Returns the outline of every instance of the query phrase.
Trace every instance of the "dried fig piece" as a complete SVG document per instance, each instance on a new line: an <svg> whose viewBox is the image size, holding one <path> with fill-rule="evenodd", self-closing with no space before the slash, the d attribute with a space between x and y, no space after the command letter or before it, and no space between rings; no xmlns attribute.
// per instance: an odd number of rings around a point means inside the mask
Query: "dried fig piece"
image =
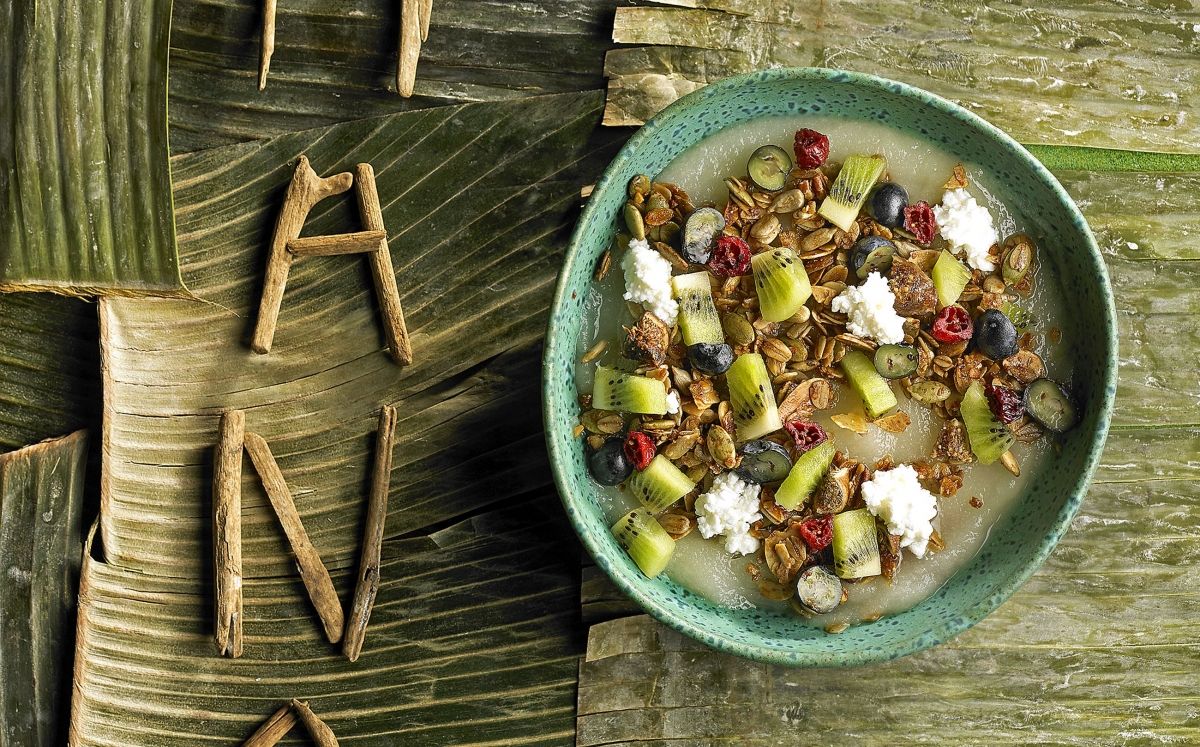
<svg viewBox="0 0 1200 747"><path fill-rule="evenodd" d="M973 456L968 441L964 423L959 419L954 418L946 420L934 450L934 457L952 464L964 464L973 461Z"/></svg>
<svg viewBox="0 0 1200 747"><path fill-rule="evenodd" d="M832 470L822 479L812 497L812 509L819 514L835 514L843 510L850 501L852 489L852 466L843 466Z"/></svg>
<svg viewBox="0 0 1200 747"><path fill-rule="evenodd" d="M664 322L650 312L645 312L634 326L625 328L626 336L625 346L627 355L632 359L655 366L660 366L665 362L670 341L670 330Z"/></svg>
<svg viewBox="0 0 1200 747"><path fill-rule="evenodd" d="M897 314L907 317L924 317L934 315L937 305L937 295L933 280L915 263L898 256L893 258L892 265L889 275L889 286L895 297L894 307Z"/></svg>

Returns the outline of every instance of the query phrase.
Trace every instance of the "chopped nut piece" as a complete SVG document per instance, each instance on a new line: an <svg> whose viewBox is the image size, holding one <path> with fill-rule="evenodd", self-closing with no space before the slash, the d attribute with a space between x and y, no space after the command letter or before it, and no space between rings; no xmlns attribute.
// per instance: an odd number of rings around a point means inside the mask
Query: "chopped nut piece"
<svg viewBox="0 0 1200 747"><path fill-rule="evenodd" d="M877 520L876 524L877 532L877 538L880 552L881 570L883 577L889 581L893 580L902 562L902 554L900 544L902 537L888 533L886 526Z"/></svg>
<svg viewBox="0 0 1200 747"><path fill-rule="evenodd" d="M903 411L898 411L891 414L873 421L875 425L885 432L892 433L902 433L910 426L911 420L907 413Z"/></svg>
<svg viewBox="0 0 1200 747"><path fill-rule="evenodd" d="M1001 456L999 461L1007 470L1015 476L1020 476L1021 473L1019 465L1015 457L1011 451L1006 451Z"/></svg>
<svg viewBox="0 0 1200 747"><path fill-rule="evenodd" d="M833 415L831 419L834 424L842 428L852 431L861 435L867 433L869 422L864 414L856 412Z"/></svg>
<svg viewBox="0 0 1200 747"><path fill-rule="evenodd" d="M980 497L976 496L972 496L969 501L969 505L974 508L978 509L983 507L984 503Z"/></svg>

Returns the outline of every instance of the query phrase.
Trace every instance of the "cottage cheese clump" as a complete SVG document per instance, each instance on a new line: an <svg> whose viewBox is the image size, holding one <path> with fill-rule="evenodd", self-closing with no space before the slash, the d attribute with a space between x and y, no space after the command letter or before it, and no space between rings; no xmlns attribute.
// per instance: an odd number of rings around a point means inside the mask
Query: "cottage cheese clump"
<svg viewBox="0 0 1200 747"><path fill-rule="evenodd" d="M916 471L910 465L901 465L893 469L876 471L872 480L863 483L860 491L869 511L887 523L889 533L901 537L900 547L907 547L916 557L923 557L933 530L932 520L937 514L937 499L919 484Z"/></svg>
<svg viewBox="0 0 1200 747"><path fill-rule="evenodd" d="M678 311L677 301L673 297L671 278L671 263L650 247L646 240L633 239L629 243L629 248L621 261L626 289L624 296L625 300L640 304L670 327L675 323Z"/></svg>
<svg viewBox="0 0 1200 747"><path fill-rule="evenodd" d="M759 500L760 486L742 481L733 472L725 472L716 477L711 489L700 496L696 501L697 526L702 536L707 539L722 533L725 537L725 548L727 552L739 555L751 554L758 549L759 541L749 533L751 523L759 519Z"/></svg>
<svg viewBox="0 0 1200 747"><path fill-rule="evenodd" d="M848 317L847 328L853 335L873 339L882 344L897 344L904 340L904 319L894 311L895 298L887 281L877 272L872 272L860 286L850 286L832 301L831 309L835 312L846 313Z"/></svg>
<svg viewBox="0 0 1200 747"><path fill-rule="evenodd" d="M981 205L963 188L945 191L941 204L932 208L941 236L948 241L955 252L964 251L970 267L986 272L994 271L995 266L988 256L989 248L998 241L998 235L991 215L987 208Z"/></svg>

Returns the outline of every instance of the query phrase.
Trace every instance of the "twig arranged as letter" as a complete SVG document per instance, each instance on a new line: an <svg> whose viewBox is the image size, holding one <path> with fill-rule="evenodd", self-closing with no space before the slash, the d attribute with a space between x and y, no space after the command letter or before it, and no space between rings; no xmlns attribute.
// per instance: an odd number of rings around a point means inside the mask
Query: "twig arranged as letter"
<svg viewBox="0 0 1200 747"><path fill-rule="evenodd" d="M322 199L348 191L353 183L353 177L348 171L322 179L311 168L308 158L302 155L299 159L274 229L257 323L252 340L252 349L259 354L270 353L286 284L294 255L287 250L288 242L298 238L310 210Z"/></svg>
<svg viewBox="0 0 1200 747"><path fill-rule="evenodd" d="M215 450L213 481L216 641L222 655L237 658L243 654L243 616L241 530L241 473L245 420L245 414L239 410L228 410L221 416L219 440Z"/></svg>
<svg viewBox="0 0 1200 747"><path fill-rule="evenodd" d="M339 743L330 727L312 711L307 703L293 699L290 706L297 714L300 720L305 726L313 740L320 747L339 747Z"/></svg>
<svg viewBox="0 0 1200 747"><path fill-rule="evenodd" d="M340 642L343 633L344 613L328 571L308 536L281 471L265 439L253 432L245 432L245 445L295 556L302 581L323 624L326 636L331 643Z"/></svg>
<svg viewBox="0 0 1200 747"><path fill-rule="evenodd" d="M258 90L264 90L274 49L275 37L275 25L277 0L264 0L262 14L262 27L260 57L258 85Z"/></svg>
<svg viewBox="0 0 1200 747"><path fill-rule="evenodd" d="M390 354L399 365L409 365L413 359L389 248L373 169L370 164L361 163L356 166L356 177L346 172L322 179L312 169L306 156L301 156L286 195L272 238L259 313L251 345L253 350L261 354L268 353L272 346L284 293L293 260L304 257L352 254L366 254L369 260ZM358 178L358 207L365 230L342 234L300 238L300 233L308 213L316 203L328 196L343 193L349 189Z"/></svg>
<svg viewBox="0 0 1200 747"><path fill-rule="evenodd" d="M364 642L366 630L379 587L382 546L385 528L397 413L394 407L384 406L380 415L366 525L362 542L360 568L344 640L343 652L351 662L358 660Z"/></svg>
<svg viewBox="0 0 1200 747"><path fill-rule="evenodd" d="M243 743L243 747L273 747L297 724L297 716L290 704L285 704L270 717Z"/></svg>
<svg viewBox="0 0 1200 747"><path fill-rule="evenodd" d="M383 249L369 254L372 275L384 323L385 338L393 358L399 365L409 365L412 361L412 351L403 313L390 252L385 243ZM358 184L357 196L361 220L368 230L384 231L383 217L373 167L368 163L358 163L354 174Z"/></svg>

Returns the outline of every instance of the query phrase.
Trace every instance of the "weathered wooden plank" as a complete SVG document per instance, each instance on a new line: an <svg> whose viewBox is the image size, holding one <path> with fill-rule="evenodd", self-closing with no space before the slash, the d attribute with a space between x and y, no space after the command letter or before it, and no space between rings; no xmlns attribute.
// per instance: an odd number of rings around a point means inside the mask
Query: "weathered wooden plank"
<svg viewBox="0 0 1200 747"><path fill-rule="evenodd" d="M910 83L958 101L1026 142L1100 146L1178 152L1200 151L1200 123L1194 116L1200 71L1194 64L1199 16L1192 6L1141 7L1134 18L1122 3L1077 1L1033 8L994 2L968 6L946 0L915 4L858 0L816 4L795 0L773 3L748 0L710 1L669 3L691 8L618 7L613 26L614 42L680 49L615 49L608 54L605 73L610 79L610 102L605 119L606 124L637 124L692 88L737 73L772 66L821 66L868 72Z"/></svg>
<svg viewBox="0 0 1200 747"><path fill-rule="evenodd" d="M0 141L0 291L43 290L68 294L178 294L182 289L174 241L166 122L167 54L171 0L138 3L17 0L0 8L0 97L5 109Z"/></svg>
<svg viewBox="0 0 1200 747"><path fill-rule="evenodd" d="M394 403L399 411L387 537L414 531L549 485L538 407L540 339L563 245L575 220L580 185L591 181L613 151L588 139L599 118L603 95L593 92L403 113L180 157L175 163L180 244L188 283L201 301L114 299L103 304L107 406L102 528L106 558L115 563L169 574L201 572L177 559L206 555L208 459L222 408L245 409L248 428L269 440L322 558L358 557L359 517L371 461L370 445L379 406ZM266 357L252 354L243 339L254 322L269 233L294 161L303 152L322 174L365 161L373 163L416 362L400 370L386 354L367 263L356 257L313 258L297 263L291 273L273 349ZM243 533L248 575L284 574L290 566L260 487L247 476L243 483ZM312 235L355 229L348 196L320 203L304 230Z"/></svg>
<svg viewBox="0 0 1200 747"><path fill-rule="evenodd" d="M578 577L559 559L569 551L569 530L554 513L555 495L546 492L425 537L385 542L381 569L382 583L361 660L352 664L322 638L299 581L292 577L249 579L245 586L245 653L237 660L213 656L210 625L211 597L197 580L148 575L88 558L81 587L79 665L72 722L73 745L238 745L279 703L293 697L309 700L345 745L399 745L567 744L571 741L577 657L577 613L572 607ZM331 569L343 599L350 599L356 561L347 559Z"/></svg>
<svg viewBox="0 0 1200 747"><path fill-rule="evenodd" d="M171 41L171 140L174 153L186 152L377 115L455 103L499 100L602 88L603 56L611 23L611 4L602 0L532 0L518 4L486 0L440 0L434 3L428 39L422 46L414 97L405 100L395 93L396 43L400 4L357 0L309 0L279 5L277 42L266 90L257 91L259 4L256 0L176 0Z"/></svg>
<svg viewBox="0 0 1200 747"><path fill-rule="evenodd" d="M81 518L87 457L87 432L81 430L71 435L0 455L0 568L4 571L0 588L0 720L0 744L34 747L53 747L62 743L69 700L76 585L82 556Z"/></svg>
<svg viewBox="0 0 1200 747"><path fill-rule="evenodd" d="M0 453L88 426L99 416L99 360L98 329L95 306L81 300L40 294L0 294Z"/></svg>
<svg viewBox="0 0 1200 747"><path fill-rule="evenodd" d="M1106 255L1133 260L1200 260L1200 173L1124 173L1060 170L1054 173L1082 210Z"/></svg>

